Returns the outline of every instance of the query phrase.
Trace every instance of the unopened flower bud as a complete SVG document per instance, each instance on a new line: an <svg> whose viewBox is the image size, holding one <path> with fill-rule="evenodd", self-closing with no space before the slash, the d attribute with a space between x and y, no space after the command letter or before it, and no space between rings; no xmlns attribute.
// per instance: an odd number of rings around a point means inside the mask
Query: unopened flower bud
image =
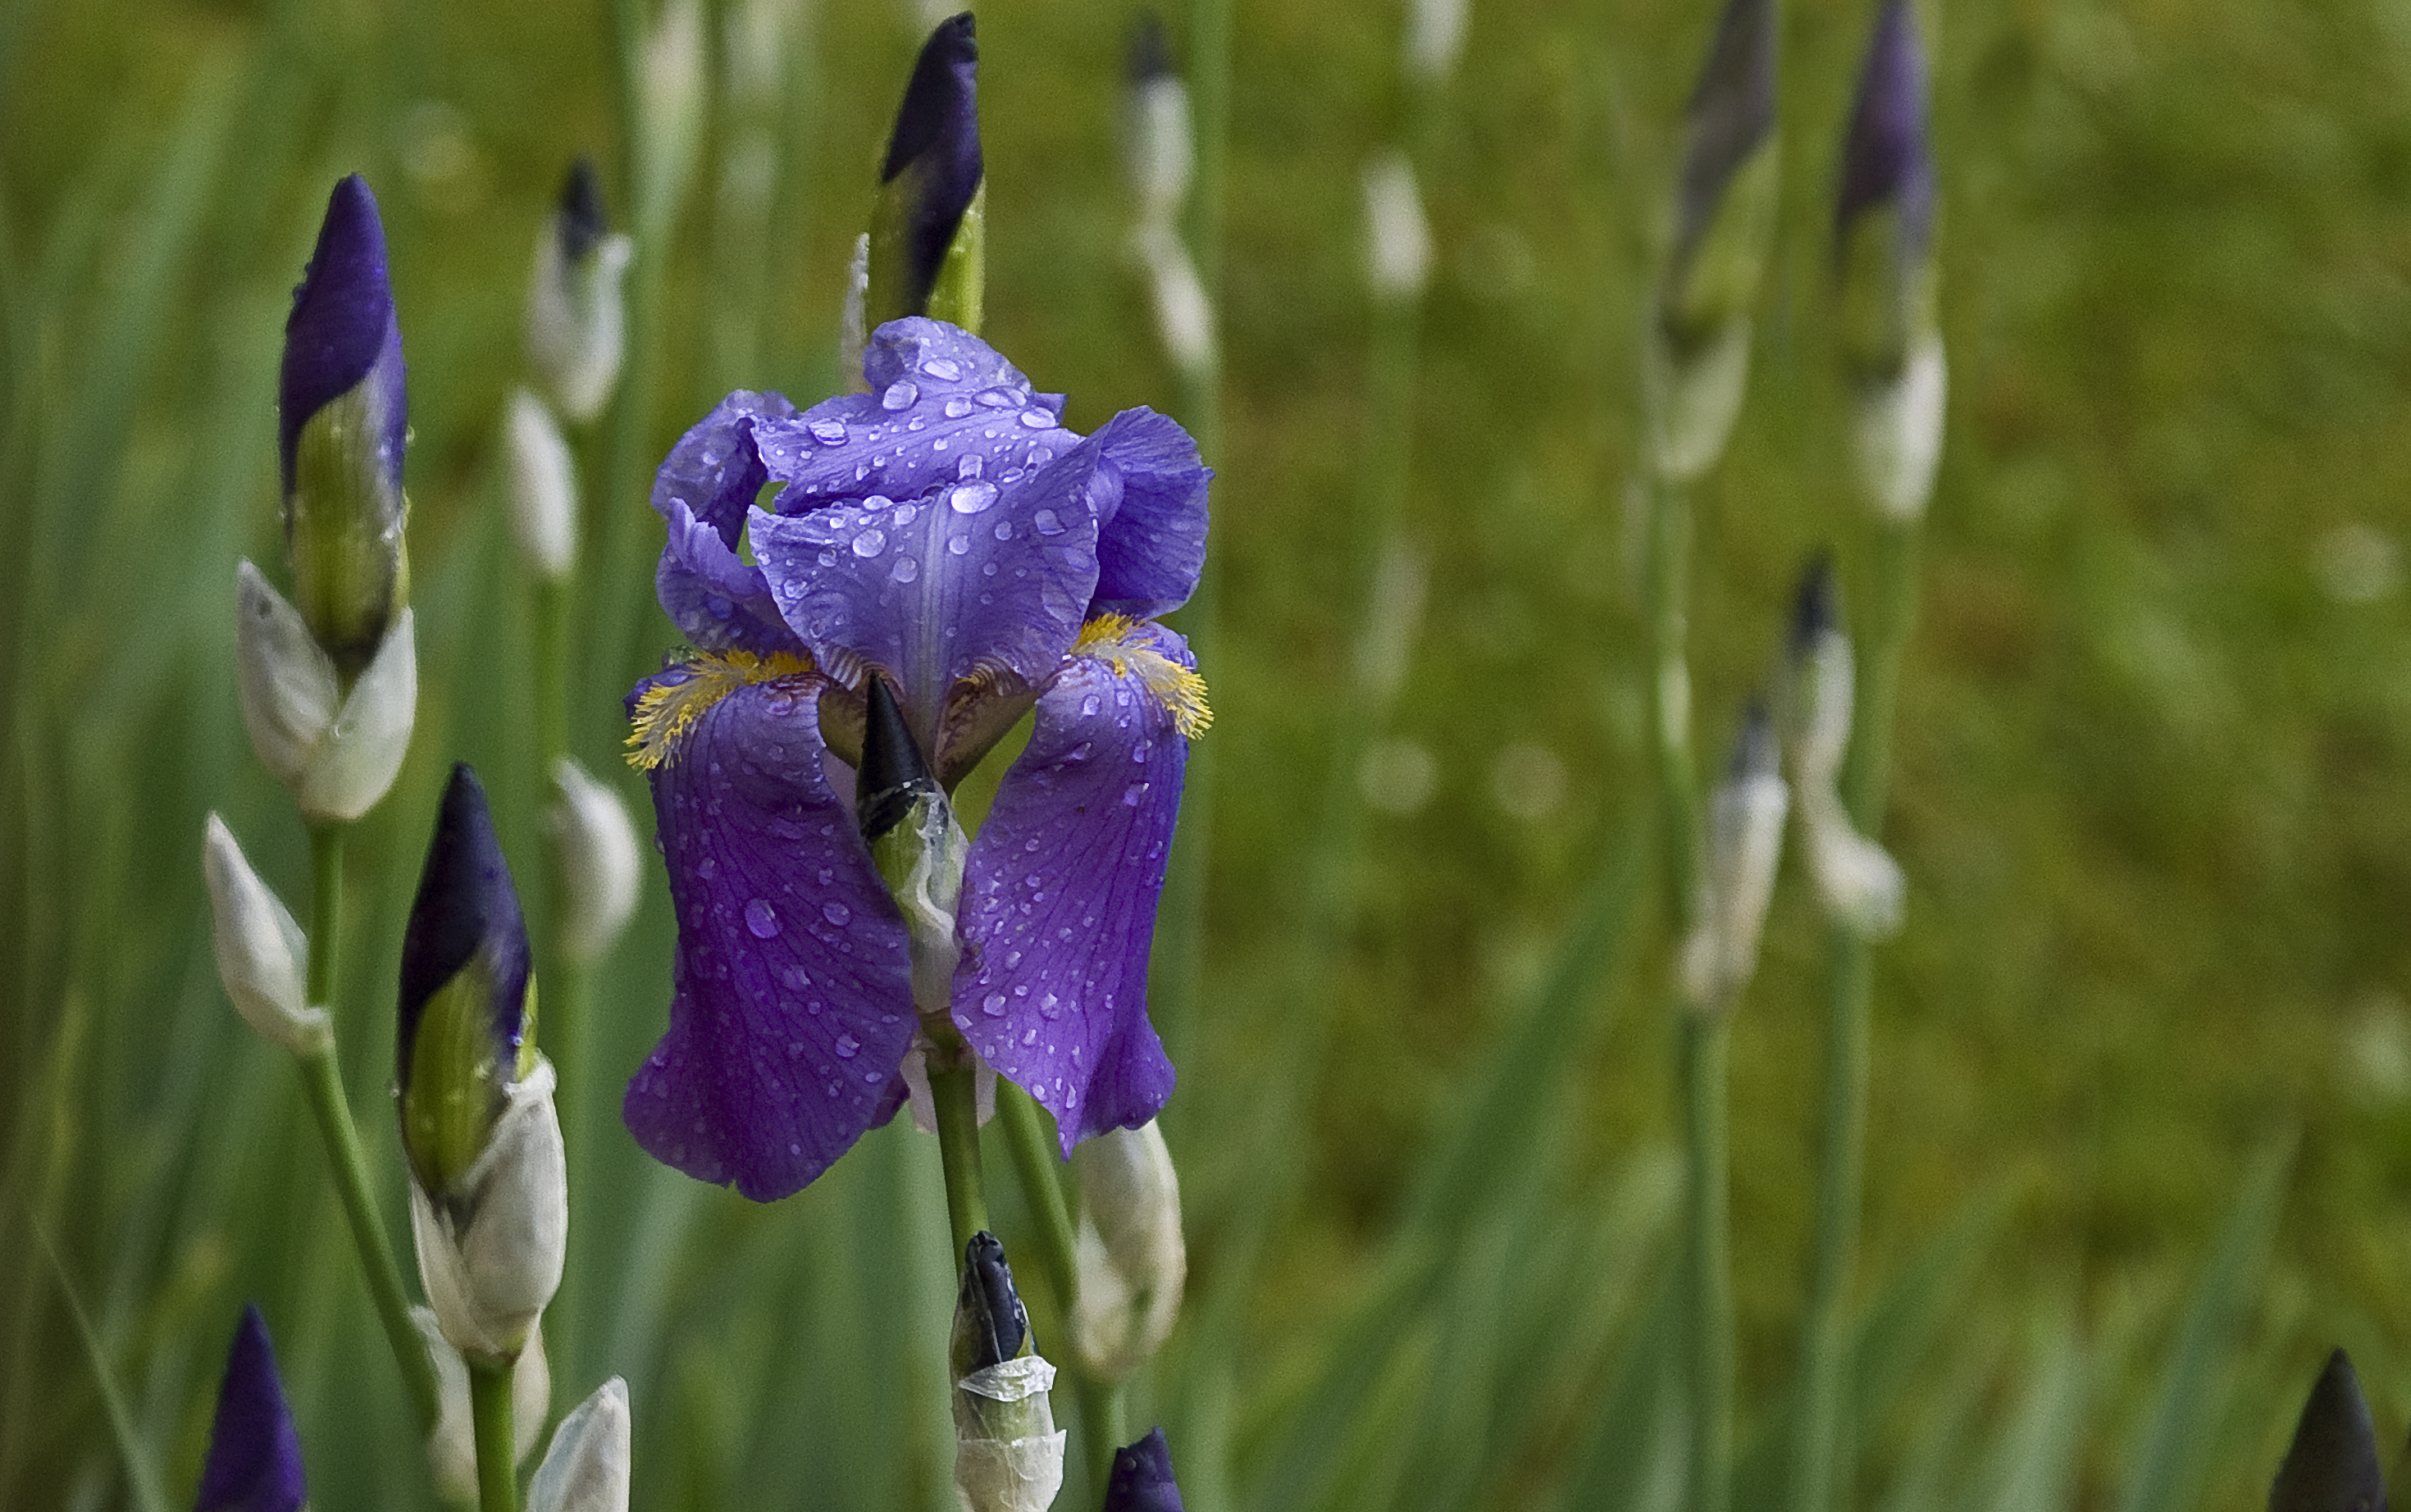
<svg viewBox="0 0 2411 1512"><path fill-rule="evenodd" d="M1771 899L1789 803L1773 721L1762 700L1753 702L1745 719L1725 775L1711 795L1703 884L1697 924L1683 952L1682 977L1687 995L1696 1012L1723 1013L1754 973L1761 930Z"/></svg>
<svg viewBox="0 0 2411 1512"><path fill-rule="evenodd" d="M445 1337L431 1309L415 1306L410 1312L434 1363L438 1383L439 1418L427 1442L431 1469L439 1496L447 1502L475 1505L478 1491L471 1395L467 1367L459 1351ZM526 1346L513 1365L512 1388L515 1464L524 1461L538 1443L550 1406L550 1375L541 1330L531 1330Z"/></svg>
<svg viewBox="0 0 2411 1512"><path fill-rule="evenodd" d="M973 17L967 11L939 23L924 45L899 106L881 176L882 186L871 220L867 299L870 327L910 315L926 314L974 330L979 324L984 241L984 162L976 106L977 53Z"/></svg>
<svg viewBox="0 0 2411 1512"><path fill-rule="evenodd" d="M1176 1484L1163 1431L1159 1425L1138 1442L1117 1450L1109 1475L1102 1512L1184 1512L1182 1499Z"/></svg>
<svg viewBox="0 0 2411 1512"><path fill-rule="evenodd" d="M269 1335L256 1305L246 1305L234 1337L222 1382L206 1461L196 1505L197 1512L300 1512L308 1501L300 1448L278 1374Z"/></svg>
<svg viewBox="0 0 2411 1512"><path fill-rule="evenodd" d="M404 1148L411 1167L414 1232L424 1286L446 1339L473 1359L493 1364L514 1359L562 1275L566 1227L565 1161L553 1100L554 1072L533 1046L533 995L522 916L479 783L468 766L459 765L447 788L402 945L398 1063Z"/></svg>
<svg viewBox="0 0 2411 1512"><path fill-rule="evenodd" d="M1906 884L1898 865L1882 846L1859 833L1832 789L1802 790L1801 805L1810 873L1821 907L1831 920L1869 938L1888 938L1901 927Z"/></svg>
<svg viewBox="0 0 2411 1512"><path fill-rule="evenodd" d="M344 680L358 676L386 641L388 627L408 599L402 463L407 430L404 365L387 265L386 244L373 196L358 175L338 182L288 321L280 382L280 451L286 544L300 617Z"/></svg>
<svg viewBox="0 0 2411 1512"><path fill-rule="evenodd" d="M1061 1484L1066 1432L1055 1429L1048 1394L1056 1374L1053 1366L1035 1353L1026 1318L1001 1246L992 1235L982 1231L969 1243L950 1342L950 1359L956 1382L951 1403L958 1439L954 1478L958 1498L968 1512L1047 1512Z"/></svg>
<svg viewBox="0 0 2411 1512"><path fill-rule="evenodd" d="M1367 275L1375 297L1389 302L1410 302L1421 296L1428 281L1433 252L1430 232L1410 163L1402 152L1391 147L1375 155L1364 167L1362 178L1366 220Z"/></svg>
<svg viewBox="0 0 2411 1512"><path fill-rule="evenodd" d="M515 390L509 402L505 425L510 478L509 500L512 532L521 557L532 574L542 580L558 581L574 571L577 550L577 506L575 465L569 449L548 408L530 391Z"/></svg>
<svg viewBox="0 0 2411 1512"><path fill-rule="evenodd" d="M1913 344L1898 381L1863 383L1855 393L1853 438L1862 486L1882 517L1898 525L1921 518L1931 497L1942 447L1947 395L1947 366L1940 337L1930 333Z"/></svg>
<svg viewBox="0 0 2411 1512"><path fill-rule="evenodd" d="M631 1469L632 1417L625 1380L614 1375L563 1419L530 1486L526 1512L627 1512Z"/></svg>
<svg viewBox="0 0 2411 1512"><path fill-rule="evenodd" d="M1830 553L1820 552L1810 561L1797 590L1788 644L1783 686L1783 735L1790 749L1794 778L1803 792L1831 789L1837 783L1851 734L1855 671L1853 649L1839 618L1837 581Z"/></svg>
<svg viewBox="0 0 2411 1512"><path fill-rule="evenodd" d="M2278 1472L2268 1500L2269 1512L2382 1512L2388 1500L2373 1418L2355 1371L2345 1350L2334 1350L2307 1399L2294 1437Z"/></svg>
<svg viewBox="0 0 2411 1512"><path fill-rule="evenodd" d="M1142 12L1132 44L1124 138L1127 167L1141 225L1171 225L1176 219L1189 193L1194 159L1189 99L1185 84L1173 68L1161 20L1151 10Z"/></svg>
<svg viewBox="0 0 2411 1512"><path fill-rule="evenodd" d="M603 955L623 932L638 903L642 868L638 840L625 807L616 792L592 778L571 758L563 756L554 765L555 798L548 814L550 836L564 892L559 905L561 943L566 956L588 963Z"/></svg>
<svg viewBox="0 0 2411 1512"><path fill-rule="evenodd" d="M262 763L292 793L304 817L315 822L357 820L389 790L406 751L415 719L416 694L414 617L406 607L390 622L375 656L345 691L335 662L315 638L300 615L247 560L238 565L238 681L246 727Z"/></svg>
<svg viewBox="0 0 2411 1512"><path fill-rule="evenodd" d="M297 1054L314 1054L330 1043L330 1028L325 1009L308 1005L304 989L308 942L287 909L253 870L223 820L212 811L205 821L205 874L212 908L214 954L226 991L243 1019L259 1034Z"/></svg>
<svg viewBox="0 0 2411 1512"><path fill-rule="evenodd" d="M1080 1180L1076 1299L1073 1320L1074 1343L1082 1362L1091 1373L1108 1381L1122 1379L1157 1352L1176 1321L1186 1273L1186 1254L1176 1174L1159 1126L1151 1120L1135 1130L1112 1128L1077 1145L1071 1159Z"/></svg>
<svg viewBox="0 0 2411 1512"><path fill-rule="evenodd" d="M625 341L623 279L633 253L629 238L609 230L599 174L591 159L580 156L566 180L559 206L538 238L527 309L526 342L531 363L553 403L576 425L592 421L607 404L622 367Z"/></svg>
<svg viewBox="0 0 2411 1512"><path fill-rule="evenodd" d="M1467 0L1412 0L1405 50L1405 65L1410 77L1429 87L1445 80L1453 70L1462 51L1467 21Z"/></svg>
<svg viewBox="0 0 2411 1512"><path fill-rule="evenodd" d="M857 769L857 823L874 862L904 916L910 936L914 1002L926 1017L949 1023L951 984L959 955L956 919L969 844L938 779L931 771L884 678L874 672L867 677L862 760Z"/></svg>

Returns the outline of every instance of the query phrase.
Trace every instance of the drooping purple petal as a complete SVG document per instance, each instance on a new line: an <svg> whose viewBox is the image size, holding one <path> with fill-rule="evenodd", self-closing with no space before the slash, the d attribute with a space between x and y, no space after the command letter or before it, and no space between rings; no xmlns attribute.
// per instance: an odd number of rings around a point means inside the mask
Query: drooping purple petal
<svg viewBox="0 0 2411 1512"><path fill-rule="evenodd" d="M1095 434L1107 466L1120 481L1118 504L1101 525L1098 546L1099 578L1086 618L1110 613L1148 619L1178 608L1194 592L1205 559L1207 524L1207 487L1212 474L1200 461L1195 443L1177 423L1147 408L1120 412Z"/></svg>
<svg viewBox="0 0 2411 1512"><path fill-rule="evenodd" d="M1903 253L1910 259L1922 255L1931 240L1936 190L1927 126L1927 88L1925 62L1911 0L1888 0L1879 15L1863 69L1844 148L1836 222L1837 235L1846 236L1858 216L1888 201L1896 203Z"/></svg>
<svg viewBox="0 0 2411 1512"><path fill-rule="evenodd" d="M863 369L871 392L826 400L790 420L760 422L753 436L768 475L787 485L773 505L780 515L799 515L834 500L857 500L874 493L892 499L914 499L943 486L982 480L1010 489L1078 443L1079 437L1060 428L1061 395L1034 394L1028 379L977 337L942 322L913 316L879 327L866 349Z"/></svg>
<svg viewBox="0 0 2411 1512"><path fill-rule="evenodd" d="M741 648L762 653L801 649L778 615L760 569L742 560L737 550L750 508L769 476L755 452L755 427L794 418L794 406L777 393L734 392L681 438L659 471L650 498L667 524L667 542L656 574L657 594L665 611L695 647L709 650Z"/></svg>
<svg viewBox="0 0 2411 1512"><path fill-rule="evenodd" d="M405 382L399 328L388 276L386 242L373 195L358 174L343 178L332 192L310 263L295 293L282 360L279 399L279 445L284 493L293 492L296 445L303 424L328 403L373 376L375 381L371 412L377 433L380 467L398 493L407 426Z"/></svg>
<svg viewBox="0 0 2411 1512"><path fill-rule="evenodd" d="M878 496L792 516L754 513L750 538L787 621L825 670L851 684L866 663L884 668L899 682L907 719L917 736L932 748L946 690L982 667L1004 669L1033 686L1051 672L1076 633L1095 582L1097 514L1113 503L1114 480L1100 465L1101 450L1092 441L1080 443L1031 479L1003 487L985 478L955 484L917 499Z"/></svg>
<svg viewBox="0 0 2411 1512"><path fill-rule="evenodd" d="M622 1116L640 1145L665 1164L765 1202L797 1191L897 1107L897 1074L913 1030L905 926L824 768L817 705L827 680L811 673L743 685L706 708L650 779L679 928L669 1028L629 1085Z"/></svg>
<svg viewBox="0 0 2411 1512"><path fill-rule="evenodd" d="M1143 1125L1169 1098L1175 1075L1145 1011L1147 960L1188 753L1165 676L1194 669L1181 637L1160 626L1142 623L1114 646L1076 651L1040 700L1030 742L1005 778L968 858L958 929L966 950L952 988L952 1015L970 1043L990 1065L1031 1093L1058 1119L1064 1149L1097 1131Z"/></svg>
<svg viewBox="0 0 2411 1512"><path fill-rule="evenodd" d="M197 1501L197 1512L299 1512L307 1500L300 1444L281 1386L269 1336L256 1305L246 1305L234 1337L220 1390L208 1455Z"/></svg>

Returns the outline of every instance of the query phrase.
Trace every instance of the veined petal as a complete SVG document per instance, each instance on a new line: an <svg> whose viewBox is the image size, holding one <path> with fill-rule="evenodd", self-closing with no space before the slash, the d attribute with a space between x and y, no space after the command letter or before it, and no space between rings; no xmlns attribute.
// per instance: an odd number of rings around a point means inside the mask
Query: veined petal
<svg viewBox="0 0 2411 1512"><path fill-rule="evenodd" d="M668 536L657 574L657 596L669 618L698 649L742 648L766 653L799 649L780 620L760 569L741 560L737 550L749 509L769 476L754 446L755 426L794 417L794 407L779 394L740 391L732 394L683 436L657 473L651 502L667 523Z"/></svg>
<svg viewBox="0 0 2411 1512"><path fill-rule="evenodd" d="M1055 1113L1066 1153L1078 1140L1111 1127L1136 1127L1154 1115L1173 1090L1174 1071L1145 1012L1147 957L1183 780L1188 741L1207 718L1192 659L1180 636L1158 625L1108 617L1089 624L1039 703L1031 742L1006 776L968 858L959 927L966 950L953 984L953 1018L974 1050Z"/></svg>
<svg viewBox="0 0 2411 1512"><path fill-rule="evenodd" d="M1096 579L1097 519L1113 502L1118 487L1091 439L1007 492L984 478L955 484L919 500L875 496L784 516L754 512L751 538L788 623L826 671L852 685L867 664L884 668L899 682L907 720L923 743L933 746L945 693L958 680L982 671L1008 671L1034 687L1053 671L1074 636Z"/></svg>
<svg viewBox="0 0 2411 1512"><path fill-rule="evenodd" d="M1122 411L1095 434L1105 462L1120 482L1118 504L1101 524L1098 546L1099 578L1087 618L1108 613L1147 619L1176 609L1194 592L1205 560L1210 471L1201 464L1195 443L1177 423L1147 408Z"/></svg>
<svg viewBox="0 0 2411 1512"><path fill-rule="evenodd" d="M754 681L729 676L725 691L682 715L650 774L679 927L669 1029L629 1085L622 1114L639 1144L663 1162L759 1201L784 1197L809 1183L896 1106L897 1073L913 1034L906 929L824 767L817 705L827 679L806 669Z"/></svg>

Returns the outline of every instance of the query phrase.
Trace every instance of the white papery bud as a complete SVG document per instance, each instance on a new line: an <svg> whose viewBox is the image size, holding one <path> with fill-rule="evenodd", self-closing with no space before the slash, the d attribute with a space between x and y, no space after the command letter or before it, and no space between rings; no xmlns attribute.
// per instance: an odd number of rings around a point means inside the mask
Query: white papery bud
<svg viewBox="0 0 2411 1512"><path fill-rule="evenodd" d="M406 607L391 622L378 650L347 694L343 694L332 661L312 637L300 614L246 560L238 567L238 664L240 695L247 728L263 764L291 792L305 817L314 821L350 821L366 812L389 788L407 749L416 704L414 616Z"/></svg>
<svg viewBox="0 0 2411 1512"><path fill-rule="evenodd" d="M212 811L205 823L204 870L212 908L214 954L226 991L243 1019L262 1036L297 1054L314 1054L330 1044L331 1033L326 1010L306 1004L307 939L288 910L250 866L224 821Z"/></svg>
<svg viewBox="0 0 2411 1512"><path fill-rule="evenodd" d="M1080 1143L1071 1159L1081 1179L1074 1342L1082 1362L1094 1374L1109 1381L1121 1379L1156 1354L1176 1321L1186 1273L1186 1256L1176 1172L1158 1124L1151 1120L1136 1130L1112 1129Z"/></svg>
<svg viewBox="0 0 2411 1512"><path fill-rule="evenodd" d="M631 1469L632 1416L625 1381L618 1375L608 1379L562 1421L530 1486L526 1512L627 1512Z"/></svg>
<svg viewBox="0 0 2411 1512"><path fill-rule="evenodd" d="M1141 226L1135 235L1136 253L1150 281L1160 336L1173 363L1191 375L1210 374L1218 359L1212 304L1184 244L1170 225Z"/></svg>
<svg viewBox="0 0 2411 1512"><path fill-rule="evenodd" d="M446 1338L466 1356L493 1363L515 1359L559 1285L563 1266L567 1223L565 1157L553 1096L557 1077L548 1059L538 1055L531 1074L507 1087L507 1101L485 1149L454 1191L432 1199L414 1177L411 1185L413 1233L423 1286Z"/></svg>
<svg viewBox="0 0 2411 1512"><path fill-rule="evenodd" d="M1726 775L1711 795L1702 894L1697 924L1685 945L1681 966L1683 986L1695 1011L1713 1014L1725 1011L1754 973L1761 932L1774 888L1790 795L1782 776L1772 723L1762 707L1751 708Z"/></svg>
<svg viewBox="0 0 2411 1512"><path fill-rule="evenodd" d="M531 362L564 414L577 425L591 422L606 407L623 365L625 345L624 276L633 255L633 243L625 234L606 233L581 257L572 262L554 224L548 220L539 235L529 296L525 334Z"/></svg>
<svg viewBox="0 0 2411 1512"><path fill-rule="evenodd" d="M1433 253L1432 240L1411 165L1401 151L1390 147L1367 162L1362 175L1367 229L1368 280L1377 298L1403 302L1418 298L1427 284Z"/></svg>
<svg viewBox="0 0 2411 1512"><path fill-rule="evenodd" d="M1680 354L1654 321L1643 349L1652 459L1658 473L1670 483L1689 484L1704 474L1721 457L1742 404L1748 369L1752 327L1747 314L1730 317L1698 349Z"/></svg>
<svg viewBox="0 0 2411 1512"><path fill-rule="evenodd" d="M867 341L867 294L869 280L870 239L867 232L858 236L848 268L847 281L841 304L838 358L840 378L848 392L868 392L868 385L862 374L863 356Z"/></svg>
<svg viewBox="0 0 2411 1512"><path fill-rule="evenodd" d="M1820 792L1803 789L1802 811L1811 875L1821 907L1832 920L1869 938L1886 938L1899 930L1903 917L1905 883L1899 865L1881 845L1857 832L1842 806L1829 789Z"/></svg>
<svg viewBox="0 0 2411 1512"><path fill-rule="evenodd" d="M553 769L555 797L547 818L564 894L561 901L559 926L562 948L573 959L588 963L603 955L623 932L638 903L642 871L639 843L628 811L616 792L592 778L573 758L559 758Z"/></svg>
<svg viewBox="0 0 2411 1512"><path fill-rule="evenodd" d="M1035 1354L1001 1361L956 1381L957 1455L953 1476L958 1505L966 1512L1047 1512L1061 1486L1067 1432L1054 1428L1049 1395L1057 1372L1052 1364ZM1002 1416L1018 1419L1024 1432L1011 1438L983 1437L976 1424L983 1416ZM1016 1406L1018 1411L1001 1414L979 1404L990 1403Z"/></svg>
<svg viewBox="0 0 2411 1512"><path fill-rule="evenodd" d="M1143 225L1169 225L1176 221L1188 195L1193 171L1194 156L1188 94L1180 77L1164 72L1134 83L1129 96L1125 138L1128 171L1137 205L1137 221Z"/></svg>
<svg viewBox="0 0 2411 1512"><path fill-rule="evenodd" d="M422 1306L411 1308L411 1315L424 1339L436 1370L439 1391L439 1421L427 1441L431 1467L439 1496L448 1502L475 1505L478 1492L473 1418L467 1367L458 1350L445 1339L432 1311ZM540 1328L532 1333L513 1368L512 1390L515 1463L524 1461L539 1441L550 1404L550 1376Z"/></svg>
<svg viewBox="0 0 2411 1512"><path fill-rule="evenodd" d="M1410 75L1428 84L1443 80L1454 69L1462 50L1467 22L1468 0L1413 0L1406 45L1406 65Z"/></svg>
<svg viewBox="0 0 2411 1512"><path fill-rule="evenodd" d="M1853 649L1848 635L1829 628L1819 632L1794 655L1787 698L1787 730L1793 754L1792 770L1803 794L1836 788L1852 734L1855 669Z"/></svg>
<svg viewBox="0 0 2411 1512"><path fill-rule="evenodd" d="M574 570L577 552L577 503L575 464L568 446L548 406L525 388L515 390L509 401L505 424L510 477L510 517L515 543L527 566L538 578L558 581Z"/></svg>
<svg viewBox="0 0 2411 1512"><path fill-rule="evenodd" d="M1896 380L1863 385L1857 395L1854 434L1861 482L1882 518L1900 525L1920 519L1930 498L1941 450L1947 395L1947 366L1940 337L1929 330L1911 349Z"/></svg>

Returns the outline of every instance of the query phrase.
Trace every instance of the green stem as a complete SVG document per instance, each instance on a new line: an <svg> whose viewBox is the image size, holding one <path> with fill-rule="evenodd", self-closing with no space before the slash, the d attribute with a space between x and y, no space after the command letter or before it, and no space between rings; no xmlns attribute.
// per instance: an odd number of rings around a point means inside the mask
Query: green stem
<svg viewBox="0 0 2411 1512"><path fill-rule="evenodd" d="M479 1497L479 1512L518 1512L513 1416L513 1367L470 1360L468 1370Z"/></svg>
<svg viewBox="0 0 2411 1512"><path fill-rule="evenodd" d="M534 716L544 780L548 781L555 761L569 753L568 719L570 581L565 578L537 578L533 587L535 707ZM562 894L556 877L548 902L557 915L561 907Z"/></svg>
<svg viewBox="0 0 2411 1512"><path fill-rule="evenodd" d="M1721 1017L1709 1017L1684 1007L1681 1010L1681 1072L1685 1141L1689 1172L1686 1206L1687 1250L1689 1262L1688 1316L1688 1376L1691 1425L1689 1512L1725 1512L1730 1501L1734 1366L1733 1322L1730 1268L1727 1077L1728 1023Z"/></svg>
<svg viewBox="0 0 2411 1512"><path fill-rule="evenodd" d="M1802 1339L1802 1407L1792 1446L1792 1479L1796 1512L1821 1512L1847 1504L1852 1467L1853 1430L1848 1416L1851 1359L1847 1308L1862 1221L1871 1035L1871 947L1863 934L1838 923L1830 929L1825 1079L1813 1268ZM1856 695L1857 720L1844 783L1844 798L1861 832L1878 837L1888 778L1890 739L1903 653L1914 614L1917 545L1914 525L1886 527L1879 538L1876 598Z"/></svg>
<svg viewBox="0 0 2411 1512"><path fill-rule="evenodd" d="M953 1267L958 1273L967 1248L974 1234L991 1230L985 1204L976 1098L976 1074L972 1054L957 1040L951 1054L943 1045L929 1053L928 1071L941 1151L944 1187L953 1240Z"/></svg>
<svg viewBox="0 0 2411 1512"><path fill-rule="evenodd" d="M306 1095L318 1124L336 1186L372 1297L422 1431L433 1430L440 1404L435 1371L423 1339L412 1317L400 1270L375 1203L367 1160L349 1109L331 1035L322 1048L296 1055ZM335 1019L334 988L341 923L341 877L344 829L330 823L311 828L313 899L307 977L308 998Z"/></svg>
<svg viewBox="0 0 2411 1512"><path fill-rule="evenodd" d="M1690 686L1688 663L1688 585L1691 520L1687 498L1678 485L1659 478L1652 485L1647 564L1651 735L1658 783L1671 906L1679 941L1696 921L1700 872L1697 788L1690 744Z"/></svg>
<svg viewBox="0 0 2411 1512"><path fill-rule="evenodd" d="M1086 1462L1089 1476L1089 1504L1102 1503L1110 1479L1115 1454L1127 1439L1127 1392L1123 1382L1104 1382L1081 1371L1074 1374L1074 1395L1085 1438Z"/></svg>

